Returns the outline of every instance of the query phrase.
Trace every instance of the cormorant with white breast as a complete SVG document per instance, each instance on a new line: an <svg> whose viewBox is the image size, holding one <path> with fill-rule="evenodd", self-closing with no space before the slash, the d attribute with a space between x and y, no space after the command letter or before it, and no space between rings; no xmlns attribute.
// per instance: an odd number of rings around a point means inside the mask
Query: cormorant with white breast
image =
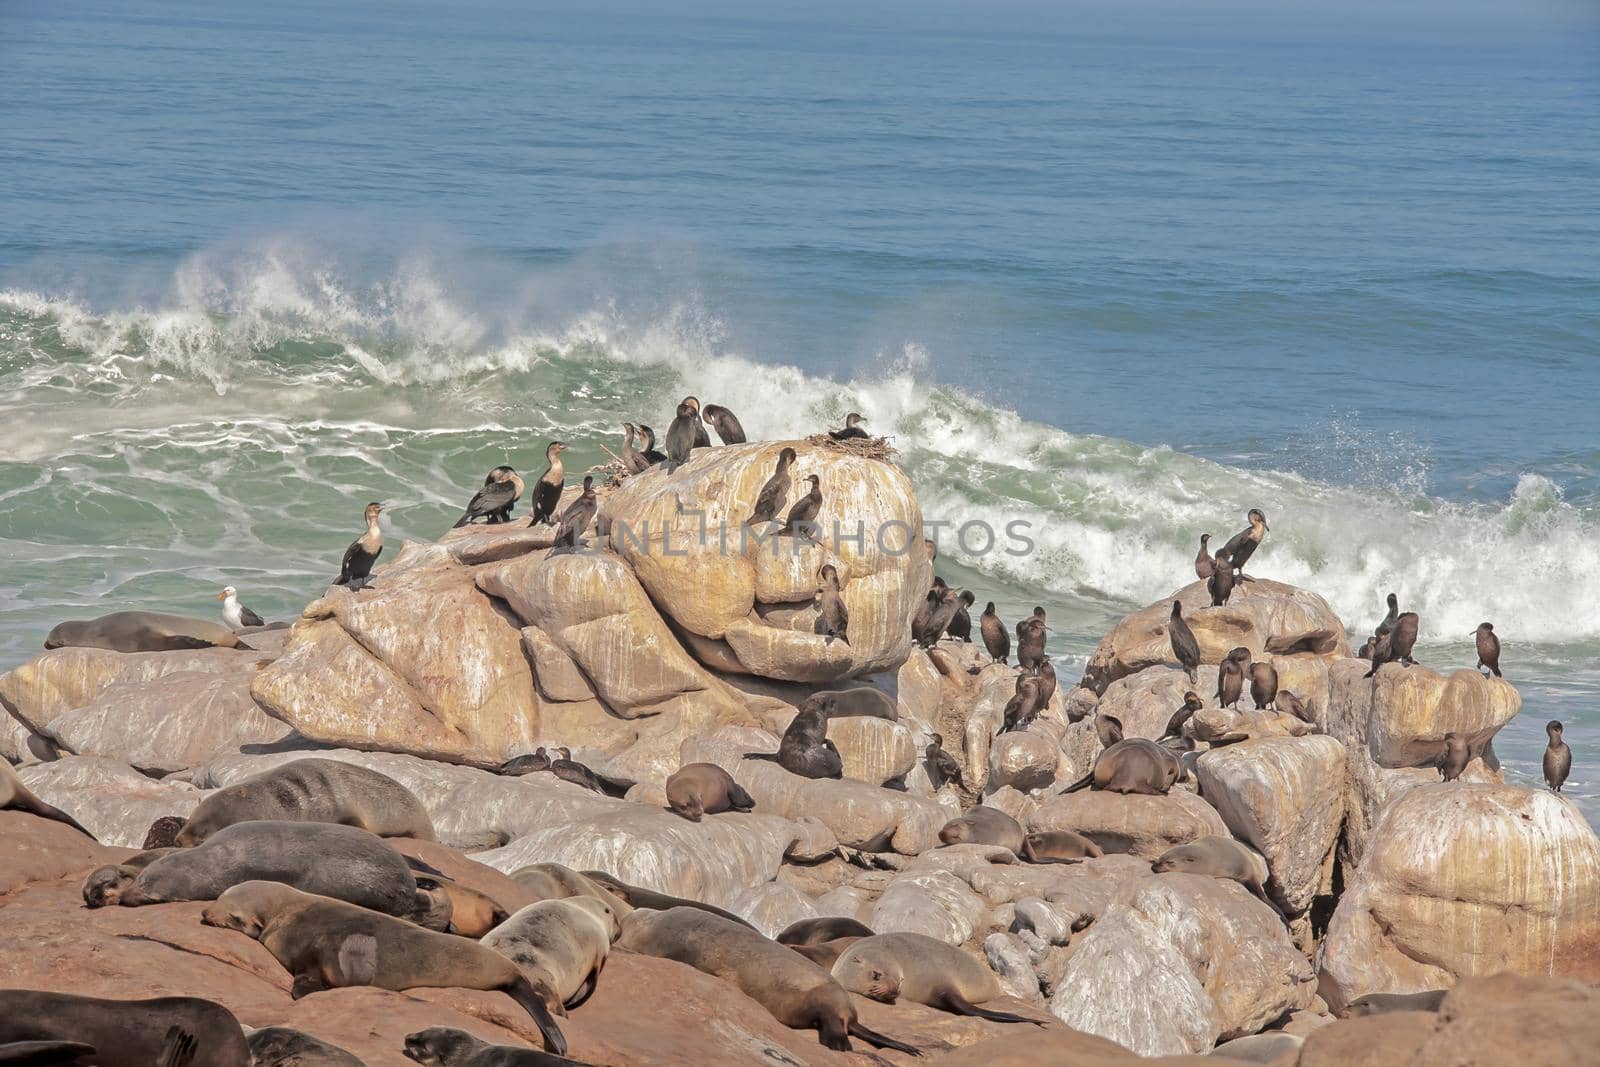
<svg viewBox="0 0 1600 1067"><path fill-rule="evenodd" d="M1247 515L1249 526L1230 539L1219 553L1230 561L1233 569L1238 572L1241 581L1254 581L1242 572L1246 563L1260 545L1266 532L1270 530L1263 512L1258 509L1251 509Z"/></svg>
<svg viewBox="0 0 1600 1067"><path fill-rule="evenodd" d="M555 514L564 486L564 467L560 456L568 447L563 441L552 441L546 448L547 468L536 484L532 501L532 510L529 527L555 522Z"/></svg>
<svg viewBox="0 0 1600 1067"><path fill-rule="evenodd" d="M490 524L508 522L512 510L524 491L524 482L510 466L501 465L493 469L486 478L482 487L472 497L461 517L455 522L454 527L461 527L481 518Z"/></svg>
<svg viewBox="0 0 1600 1067"><path fill-rule="evenodd" d="M359 588L367 584L373 565L381 554L383 545L379 517L383 509L381 503L373 502L366 506L364 515L367 527L364 533L351 543L343 557L340 574L333 584L338 585L347 585Z"/></svg>

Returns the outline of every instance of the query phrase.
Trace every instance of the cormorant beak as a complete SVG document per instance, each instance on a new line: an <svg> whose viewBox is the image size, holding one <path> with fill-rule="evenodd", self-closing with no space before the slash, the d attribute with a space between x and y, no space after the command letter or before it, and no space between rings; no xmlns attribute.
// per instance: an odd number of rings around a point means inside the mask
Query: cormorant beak
<svg viewBox="0 0 1600 1067"><path fill-rule="evenodd" d="M1262 523L1264 530L1270 531L1270 526L1264 519Z"/></svg>

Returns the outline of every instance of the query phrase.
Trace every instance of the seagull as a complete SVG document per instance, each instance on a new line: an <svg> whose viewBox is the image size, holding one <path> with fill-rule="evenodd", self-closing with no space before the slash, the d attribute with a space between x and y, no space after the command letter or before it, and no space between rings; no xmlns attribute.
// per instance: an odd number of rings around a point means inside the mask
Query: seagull
<svg viewBox="0 0 1600 1067"><path fill-rule="evenodd" d="M256 613L239 602L235 587L229 586L224 588L217 598L224 601L222 613L226 625L232 630L237 632L247 627L259 627L265 625L264 620Z"/></svg>

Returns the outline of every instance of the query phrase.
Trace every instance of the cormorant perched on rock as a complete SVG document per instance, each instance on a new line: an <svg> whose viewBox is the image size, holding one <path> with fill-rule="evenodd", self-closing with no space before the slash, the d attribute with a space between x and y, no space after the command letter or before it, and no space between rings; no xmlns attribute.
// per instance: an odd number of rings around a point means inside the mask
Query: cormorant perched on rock
<svg viewBox="0 0 1600 1067"><path fill-rule="evenodd" d="M1392 662L1399 662L1408 667L1414 664L1412 653L1420 628L1419 616L1413 612L1405 612L1398 616L1393 630L1377 641L1372 650L1371 667L1364 677L1373 677L1382 665Z"/></svg>
<svg viewBox="0 0 1600 1067"><path fill-rule="evenodd" d="M992 662L1007 663L1010 652L1010 637L1004 625L997 616L994 602L988 602L980 618L980 629L986 649Z"/></svg>
<svg viewBox="0 0 1600 1067"><path fill-rule="evenodd" d="M747 438L738 419L728 408L719 405L711 404L705 407L702 417L703 421L713 427L724 445L729 445L746 443Z"/></svg>
<svg viewBox="0 0 1600 1067"><path fill-rule="evenodd" d="M547 468L536 484L532 501L532 510L529 527L550 523L555 520L555 510L559 503L564 484L564 468L560 456L568 447L563 441L552 441L546 448Z"/></svg>
<svg viewBox="0 0 1600 1067"><path fill-rule="evenodd" d="M694 447L696 431L703 432L696 409L686 401L677 407L675 417L669 427L666 442L668 469L673 470L687 462Z"/></svg>
<svg viewBox="0 0 1600 1067"><path fill-rule="evenodd" d="M1196 576L1202 580L1210 579L1214 571L1214 561L1208 550L1208 545L1211 534L1203 533L1200 538L1199 550L1194 563Z"/></svg>
<svg viewBox="0 0 1600 1067"><path fill-rule="evenodd" d="M513 468L503 465L493 469L486 478L482 487L472 497L461 517L455 522L454 527L461 527L481 518L490 524L507 522L515 504L524 491L525 484Z"/></svg>
<svg viewBox="0 0 1600 1067"><path fill-rule="evenodd" d="M836 637L848 643L848 610L843 600L840 580L836 567L831 564L824 564L819 571L819 588L818 592L820 612L825 634L830 638Z"/></svg>
<svg viewBox="0 0 1600 1067"><path fill-rule="evenodd" d="M238 601L235 587L229 585L217 597L224 602L222 613L225 623L231 630L238 631L247 627L259 627L264 625L264 620L256 613Z"/></svg>
<svg viewBox="0 0 1600 1067"><path fill-rule="evenodd" d="M1457 731L1446 732L1444 739L1444 749L1437 764L1444 782L1455 781L1463 773L1471 759L1471 751L1466 739Z"/></svg>
<svg viewBox="0 0 1600 1067"><path fill-rule="evenodd" d="M1224 708L1237 708L1237 703L1242 694L1246 674L1250 666L1250 653L1247 648L1239 647L1232 650L1219 666L1217 696L1220 706Z"/></svg>
<svg viewBox="0 0 1600 1067"><path fill-rule="evenodd" d="M1546 730L1549 741L1543 759L1543 773L1548 786L1554 792L1560 793L1570 772L1572 763L1572 754L1570 748L1563 740L1563 723L1554 720L1547 723Z"/></svg>
<svg viewBox="0 0 1600 1067"><path fill-rule="evenodd" d="M791 536L802 534L814 540L808 527L814 524L821 507L822 497L820 490L820 478L814 474L807 477L811 487L808 493L793 505L787 516L782 533Z"/></svg>
<svg viewBox="0 0 1600 1067"><path fill-rule="evenodd" d="M1169 638L1175 657L1187 672L1191 686L1197 682L1197 671L1200 661L1200 651L1198 642L1192 630L1182 616L1181 602L1174 600L1169 623Z"/></svg>
<svg viewBox="0 0 1600 1067"><path fill-rule="evenodd" d="M1181 737L1183 727L1193 716L1197 711L1203 708L1203 700L1192 690L1185 693L1183 705L1170 717L1160 739L1171 737Z"/></svg>
<svg viewBox="0 0 1600 1067"><path fill-rule="evenodd" d="M691 396L686 396L682 403L689 406L692 410L694 420L692 448L710 447L711 442L705 426L701 421L701 407L698 398Z"/></svg>
<svg viewBox="0 0 1600 1067"><path fill-rule="evenodd" d="M597 497L593 487L593 476L585 475L582 492L562 513L553 545L575 547L595 516L598 506Z"/></svg>
<svg viewBox="0 0 1600 1067"><path fill-rule="evenodd" d="M847 415L845 428L841 429L828 431L828 436L832 439L838 441L869 438L869 434L859 425L866 420L858 413L852 412Z"/></svg>
<svg viewBox="0 0 1600 1067"><path fill-rule="evenodd" d="M1037 676L1025 673L1018 676L1016 689L1013 696L1008 702L1003 713L1002 733L1026 727L1036 716L1039 709L1039 680Z"/></svg>
<svg viewBox="0 0 1600 1067"><path fill-rule="evenodd" d="M941 594L938 604L934 606L922 635L921 644L923 648L930 648L936 644L955 615L960 605L957 590L952 587L946 587Z"/></svg>
<svg viewBox="0 0 1600 1067"><path fill-rule="evenodd" d="M1017 648L1018 666L1024 671L1031 673L1038 671L1042 663L1048 629L1041 609L1036 609L1036 613L1018 624L1018 641Z"/></svg>
<svg viewBox="0 0 1600 1067"><path fill-rule="evenodd" d="M1379 623L1374 632L1375 637L1382 638L1392 631L1397 621L1399 613L1397 595L1391 591L1387 596L1388 613L1384 619Z"/></svg>
<svg viewBox="0 0 1600 1067"><path fill-rule="evenodd" d="M642 453L648 465L660 464L666 460L665 454L656 449L656 433L650 426L640 423L638 427L643 445Z"/></svg>
<svg viewBox="0 0 1600 1067"><path fill-rule="evenodd" d="M945 781L954 781L959 788L965 788L962 772L960 765L942 746L943 738L939 733L932 733L924 754L931 770L930 779L935 789L939 788Z"/></svg>
<svg viewBox="0 0 1600 1067"><path fill-rule="evenodd" d="M1229 540L1220 553L1229 560L1233 569L1239 572L1240 580L1250 581L1254 580L1243 574L1243 567L1259 546L1269 528L1263 512L1258 509L1251 509L1247 515L1249 526Z"/></svg>
<svg viewBox="0 0 1600 1067"><path fill-rule="evenodd" d="M746 524L752 525L773 520L786 504L791 482L789 469L798 457L792 447L784 447L779 454L775 471L760 490L754 509Z"/></svg>
<svg viewBox="0 0 1600 1067"><path fill-rule="evenodd" d="M351 543L342 560L340 574L333 584L338 585L365 585L375 562L382 551L382 535L378 520L383 506L375 501L367 505L364 512L367 527L364 533Z"/></svg>
<svg viewBox="0 0 1600 1067"><path fill-rule="evenodd" d="M639 430L631 423L623 423L625 433L621 457L625 470L630 474L638 474L647 470L650 464L643 454L636 450L633 443L634 436Z"/></svg>
<svg viewBox="0 0 1600 1067"><path fill-rule="evenodd" d="M946 628L946 632L951 638L971 644L972 625L969 612L970 607L975 603L975 595L969 591L963 591L958 598L960 602L953 617Z"/></svg>
<svg viewBox="0 0 1600 1067"><path fill-rule="evenodd" d="M1475 632L1478 661L1477 667L1481 669L1485 667L1496 677L1502 677L1499 661L1500 657L1500 643L1491 623L1485 622L1479 625Z"/></svg>
<svg viewBox="0 0 1600 1067"><path fill-rule="evenodd" d="M932 616L933 609L942 601L946 584L942 578L935 575L930 589L919 606L912 621L911 628L913 640L920 644Z"/></svg>
<svg viewBox="0 0 1600 1067"><path fill-rule="evenodd" d="M1234 571L1225 552L1219 551L1215 557L1212 574L1207 580L1207 587L1211 597L1213 607L1225 605L1230 596L1236 581Z"/></svg>

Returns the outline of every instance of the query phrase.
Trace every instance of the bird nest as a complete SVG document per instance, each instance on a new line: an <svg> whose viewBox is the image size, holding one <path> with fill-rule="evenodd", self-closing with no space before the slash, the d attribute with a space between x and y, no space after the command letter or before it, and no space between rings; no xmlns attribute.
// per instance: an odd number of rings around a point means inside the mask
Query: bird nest
<svg viewBox="0 0 1600 1067"><path fill-rule="evenodd" d="M602 486L613 487L621 485L631 474L620 458L614 458L606 463L591 467L585 473L595 477L597 485Z"/></svg>
<svg viewBox="0 0 1600 1067"><path fill-rule="evenodd" d="M836 440L825 433L812 435L806 439L807 445L873 460L890 461L898 453L889 443L889 437L850 438L843 440Z"/></svg>

